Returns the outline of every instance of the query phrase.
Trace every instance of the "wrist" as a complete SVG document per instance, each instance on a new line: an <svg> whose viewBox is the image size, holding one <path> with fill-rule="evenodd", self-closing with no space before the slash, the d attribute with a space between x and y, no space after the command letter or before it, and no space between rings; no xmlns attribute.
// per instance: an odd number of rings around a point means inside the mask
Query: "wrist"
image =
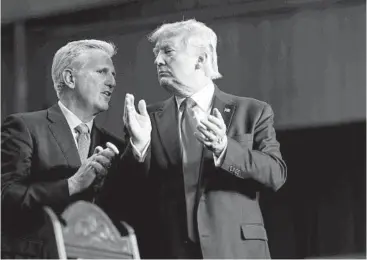
<svg viewBox="0 0 367 260"><path fill-rule="evenodd" d="M76 182L73 177L69 177L71 178L68 178L67 182L68 182L69 195L71 196L77 193L78 193L78 186Z"/></svg>
<svg viewBox="0 0 367 260"><path fill-rule="evenodd" d="M218 148L216 150L215 148L214 154L217 158L221 157L221 156L226 149L228 140L227 141L227 136L224 136Z"/></svg>
<svg viewBox="0 0 367 260"><path fill-rule="evenodd" d="M135 141L132 137L131 141L132 143L139 152L143 151L146 146L149 142L151 140L147 139L149 140L136 140L135 138Z"/></svg>

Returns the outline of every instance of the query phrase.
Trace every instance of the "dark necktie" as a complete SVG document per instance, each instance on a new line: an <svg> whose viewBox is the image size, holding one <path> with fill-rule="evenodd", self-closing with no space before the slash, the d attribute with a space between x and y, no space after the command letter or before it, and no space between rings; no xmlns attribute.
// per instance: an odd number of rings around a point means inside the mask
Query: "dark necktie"
<svg viewBox="0 0 367 260"><path fill-rule="evenodd" d="M195 136L193 131L196 131L196 126L193 109L196 105L195 101L190 98L187 98L182 102L180 110L182 108L181 127L182 155L183 170L185 191L186 207L187 216L188 234L189 238L193 241L197 241L196 229L194 226L195 221L194 212L195 197L198 183L200 163L201 160L202 146Z"/></svg>
<svg viewBox="0 0 367 260"><path fill-rule="evenodd" d="M82 123L75 127L75 129L78 133L77 139L79 156L82 163L87 159L90 145L90 138L89 129L87 125L83 123Z"/></svg>

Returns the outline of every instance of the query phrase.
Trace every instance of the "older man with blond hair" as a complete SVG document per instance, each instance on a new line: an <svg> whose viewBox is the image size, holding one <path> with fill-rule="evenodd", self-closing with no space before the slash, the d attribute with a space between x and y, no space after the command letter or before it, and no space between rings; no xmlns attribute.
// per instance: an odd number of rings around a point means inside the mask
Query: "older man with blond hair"
<svg viewBox="0 0 367 260"><path fill-rule="evenodd" d="M97 127L94 121L95 116L109 108L109 103L116 84L115 79L115 69L111 58L115 55L116 51L114 45L104 41L96 40L82 40L69 43L58 50L54 57L52 67L52 78L59 102L46 110L10 115L5 119L1 129L1 186L2 232L2 258L51 258L55 257L49 246L51 240L48 236L49 232L44 229L44 219L42 215L42 206L48 206L57 212L62 212L68 204L78 200L95 201L96 195L112 163L113 158L119 153L119 149L124 149L123 142L106 131Z"/></svg>
<svg viewBox="0 0 367 260"><path fill-rule="evenodd" d="M144 196L138 193L136 197L144 197L140 204L141 227L137 231L143 256L158 258L264 258L270 257L263 220L259 205L259 192L265 187L277 190L283 185L286 179L286 167L280 152L273 125L273 112L269 104L251 98L234 96L223 92L214 84L213 80L221 77L217 63L217 37L214 31L201 22L193 20L164 24L154 31L149 38L155 44L154 51L159 84L173 96L169 99L147 107L144 100L138 102L138 113L134 105L134 95L126 94L124 122L131 142L124 155L134 159L138 170L131 173L145 182ZM116 175L114 181L108 184L123 182L116 179L124 175ZM118 187L110 186L112 190L118 191Z"/></svg>

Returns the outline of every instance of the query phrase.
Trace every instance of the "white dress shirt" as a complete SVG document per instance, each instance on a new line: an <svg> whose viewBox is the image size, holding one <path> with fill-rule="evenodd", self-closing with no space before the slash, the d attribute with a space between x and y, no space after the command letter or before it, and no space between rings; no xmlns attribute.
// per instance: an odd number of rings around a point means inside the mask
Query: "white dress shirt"
<svg viewBox="0 0 367 260"><path fill-rule="evenodd" d="M83 123L73 112L71 112L59 99L58 104L62 112L65 117L71 131L73 135L76 146L77 147L78 147L77 136L78 138L78 133L75 129L78 125ZM89 130L90 133L93 125L94 117L92 120L86 123L85 124L88 126Z"/></svg>

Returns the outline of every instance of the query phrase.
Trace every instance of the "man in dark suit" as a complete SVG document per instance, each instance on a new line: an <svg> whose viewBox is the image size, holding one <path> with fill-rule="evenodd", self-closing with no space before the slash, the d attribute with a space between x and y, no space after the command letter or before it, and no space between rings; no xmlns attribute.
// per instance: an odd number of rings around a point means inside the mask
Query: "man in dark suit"
<svg viewBox="0 0 367 260"><path fill-rule="evenodd" d="M141 201L140 215L146 224L136 225L142 256L160 258L270 258L263 220L259 205L259 192L266 187L278 190L286 181L286 166L281 156L273 125L273 111L267 103L250 98L236 96L224 93L211 81L222 76L218 72L216 48L217 39L215 33L203 23L192 20L162 25L151 34L150 40L155 43L154 53L160 85L173 95L170 99L147 108L143 99L138 103L139 113L135 110L133 94L126 94L124 123L131 140L124 155L135 158L137 170L130 174L142 180L145 178L144 197Z"/></svg>
<svg viewBox="0 0 367 260"><path fill-rule="evenodd" d="M115 87L115 69L111 58L116 53L114 45L103 41L95 40L82 40L68 43L57 51L54 57L52 67L52 76L56 92L59 99L58 103L47 109L35 112L14 114L7 117L2 125L1 136L1 158L2 162L1 175L2 229L2 258L52 258L56 256L50 250L52 240L49 236L51 231L44 224L42 207L47 205L60 214L68 204L78 200L94 201L106 174L111 166L114 158L119 153L118 149L124 149L122 141L94 124L94 119L97 114L108 109L111 95Z"/></svg>

